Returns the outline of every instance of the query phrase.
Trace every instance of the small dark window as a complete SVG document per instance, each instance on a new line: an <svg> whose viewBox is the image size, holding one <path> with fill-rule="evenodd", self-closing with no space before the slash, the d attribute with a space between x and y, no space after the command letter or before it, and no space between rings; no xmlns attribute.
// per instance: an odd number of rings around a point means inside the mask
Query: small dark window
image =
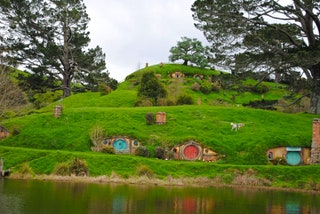
<svg viewBox="0 0 320 214"><path fill-rule="evenodd" d="M273 159L273 154L274 153L270 152L268 154L268 159L271 160Z"/></svg>

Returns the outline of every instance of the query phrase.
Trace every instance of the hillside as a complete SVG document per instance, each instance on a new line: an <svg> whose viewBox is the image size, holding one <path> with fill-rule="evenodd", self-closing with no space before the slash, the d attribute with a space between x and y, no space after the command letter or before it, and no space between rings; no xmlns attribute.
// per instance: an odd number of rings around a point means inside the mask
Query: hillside
<svg viewBox="0 0 320 214"><path fill-rule="evenodd" d="M136 139L154 156L155 150L159 147L167 150L192 140L216 152L223 157L216 163L224 165L224 170L231 163L233 167L243 165L252 165L242 169L246 171L254 165L269 165L266 155L268 149L281 146L311 147L312 121L315 115L304 113L289 114L278 111L271 111L246 107L241 104L254 100L261 100L261 94L249 92L240 93L236 89L222 90L205 94L190 89L196 80L191 76L180 79L164 77L167 71L161 74L163 83L169 90L173 83L178 86L168 95L172 100L176 95L187 94L193 97L194 105L156 106L145 106L135 107L138 100L137 89L139 82L138 76L146 69L164 69L158 65L140 70L127 77L126 81L120 84L117 90L103 96L99 92L95 93L90 92L77 94L59 101L22 117L11 118L3 121L1 125L7 128L13 134L8 138L0 141L0 155L8 160L7 167L21 167L24 162L30 163L35 173L51 174L55 164L66 161L72 157L81 157L87 160L91 173L96 176L115 172L121 175L128 173L123 168L128 160L138 163L144 163L150 167L156 175L161 177L161 166L169 165L158 160L135 157L131 155L113 155L103 154L91 151L92 144L90 138L90 133L97 125L103 129L104 137L124 136ZM146 125L146 114L151 113L155 114L158 112L166 112L166 124L156 125ZM288 93L284 88L273 88L273 83L263 83L270 86L270 90L264 94L264 99L280 99ZM197 167L199 163L173 162L163 175L175 175L169 169L176 164L184 168L176 176L181 176L188 171L190 167ZM53 107L60 104L63 108L61 117L55 118L53 114ZM238 131L231 131L231 122L246 124ZM106 162L118 162L119 166L110 169L107 165L100 165L102 160ZM218 74L212 71L202 71L204 75ZM230 96L237 94L236 100L230 100ZM285 168L280 168L280 173L285 172ZM250 85L254 83L249 81L244 84ZM255 170L263 172L263 167ZM196 103L200 98L201 104ZM173 71L178 69L173 67ZM42 159L45 163L40 163ZM308 178L298 178L303 180ZM195 73L199 73L198 69Z"/></svg>

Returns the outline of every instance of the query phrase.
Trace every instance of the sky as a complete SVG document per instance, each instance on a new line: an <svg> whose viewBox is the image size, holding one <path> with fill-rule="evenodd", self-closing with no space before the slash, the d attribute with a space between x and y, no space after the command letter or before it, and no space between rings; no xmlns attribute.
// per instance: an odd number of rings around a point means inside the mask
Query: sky
<svg viewBox="0 0 320 214"><path fill-rule="evenodd" d="M140 68L144 68L146 64L151 65L169 62L170 48L177 45L177 41L181 41L181 37L196 38L206 44L203 33L194 27L194 21L192 17L191 6L195 0L100 0L83 0L87 8L87 12L91 20L89 23L89 29L91 41L90 46L93 47L99 45L103 50L106 55L106 65L111 77L121 82L127 76Z"/></svg>

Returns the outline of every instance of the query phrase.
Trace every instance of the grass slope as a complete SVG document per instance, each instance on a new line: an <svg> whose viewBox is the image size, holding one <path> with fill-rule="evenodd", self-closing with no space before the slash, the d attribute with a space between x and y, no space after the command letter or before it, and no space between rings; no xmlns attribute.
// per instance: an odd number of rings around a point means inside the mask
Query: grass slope
<svg viewBox="0 0 320 214"><path fill-rule="evenodd" d="M273 181L272 186L281 186L310 188L314 184L320 183L319 177L314 175L319 172L319 167L313 166L290 167L280 166L269 166L266 157L266 150L278 146L300 146L311 147L312 121L315 115L303 113L293 114L239 107L238 103L261 99L259 94L245 93L238 96L235 103L230 102L229 97L237 92L232 90L216 92L206 95L191 90L190 86L195 82L191 79L177 80L163 78L163 82L168 89L172 88L171 97L181 94L189 94L195 101L200 98L202 102L201 106L195 105L144 107L133 107L137 101L137 77L144 71L138 71L127 78L128 80L122 83L117 90L106 96L102 96L98 93L89 93L77 94L52 104L29 115L3 120L2 124L11 132L16 134L0 142L0 156L5 158L7 167L19 167L26 161L36 174L50 174L56 164L77 157L85 159L88 163L91 175L95 176L109 174L113 172L125 177L134 174L137 165L145 164L152 169L157 177L163 178L167 176L182 177L187 176L191 177L204 176L211 178L218 177L231 182L240 169L240 174L252 169L257 172L259 177ZM216 164L197 162L164 161L125 155L109 155L91 152L90 131L96 125L100 125L104 129L106 137L123 135L135 138L152 152L157 146L170 148L175 145L183 143L189 140L194 140L227 157ZM150 112L155 114L159 111L165 111L167 115L167 123L163 125L146 125L145 115ZM284 89L274 88L265 94L265 99L279 99L287 93ZM165 65L164 67L154 66L149 66L164 75L172 71L181 70L182 66ZM53 109L55 105L63 105L63 115L59 118L53 118ZM245 123L245 127L237 132L231 131L230 122ZM221 104L215 103L218 98L225 101ZM201 70L205 74L214 71ZM266 83L272 88L273 83Z"/></svg>

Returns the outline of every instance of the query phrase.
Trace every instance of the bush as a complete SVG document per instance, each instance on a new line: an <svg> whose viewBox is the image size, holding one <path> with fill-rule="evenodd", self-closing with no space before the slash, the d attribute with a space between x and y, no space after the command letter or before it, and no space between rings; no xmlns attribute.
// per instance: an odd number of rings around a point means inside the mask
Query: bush
<svg viewBox="0 0 320 214"><path fill-rule="evenodd" d="M145 115L146 120L146 124L149 125L151 125L155 123L154 114L151 112Z"/></svg>
<svg viewBox="0 0 320 214"><path fill-rule="evenodd" d="M200 89L201 92L205 94L209 94L212 90L212 84L208 81L206 80L202 82Z"/></svg>
<svg viewBox="0 0 320 214"><path fill-rule="evenodd" d="M70 170L71 174L73 174L77 176L85 176L89 175L87 163L85 161L78 158L76 158L71 162L70 166Z"/></svg>
<svg viewBox="0 0 320 214"><path fill-rule="evenodd" d="M153 106L153 104L152 100L151 100L147 98L143 98L141 99L135 103L136 108L137 107L141 106L142 107L149 106Z"/></svg>
<svg viewBox="0 0 320 214"><path fill-rule="evenodd" d="M115 154L115 149L111 146L107 145L103 145L101 149L101 152L109 154Z"/></svg>
<svg viewBox="0 0 320 214"><path fill-rule="evenodd" d="M266 93L270 90L269 87L262 83L258 85L259 86L253 87L251 88L252 92L260 94L262 94Z"/></svg>
<svg viewBox="0 0 320 214"><path fill-rule="evenodd" d="M142 146L138 147L135 151L135 155L138 156L146 157L150 157L150 153L148 149L144 146Z"/></svg>
<svg viewBox="0 0 320 214"><path fill-rule="evenodd" d="M98 91L99 91L101 96L107 95L107 94L111 93L111 87L108 86L104 83L100 83L98 86Z"/></svg>
<svg viewBox="0 0 320 214"><path fill-rule="evenodd" d="M199 91L200 89L200 84L197 82L195 82L191 87L192 90L195 91Z"/></svg>
<svg viewBox="0 0 320 214"><path fill-rule="evenodd" d="M213 84L212 87L212 91L217 92L221 91L220 90L220 87L218 83L217 82Z"/></svg>
<svg viewBox="0 0 320 214"><path fill-rule="evenodd" d="M53 171L53 174L58 175L65 176L69 176L71 174L70 171L70 163L66 162L62 163L59 163L58 166L57 164Z"/></svg>
<svg viewBox="0 0 320 214"><path fill-rule="evenodd" d="M148 167L150 166L145 165L141 165L137 167L136 172L138 176L145 176L149 178L149 179L153 177L154 175L153 171Z"/></svg>
<svg viewBox="0 0 320 214"><path fill-rule="evenodd" d="M165 157L165 150L163 148L159 147L158 146L155 150L155 157L159 159L164 159Z"/></svg>
<svg viewBox="0 0 320 214"><path fill-rule="evenodd" d="M18 173L21 173L23 175L34 175L34 173L32 169L28 163L24 163L18 171Z"/></svg>
<svg viewBox="0 0 320 214"><path fill-rule="evenodd" d="M184 105L184 104L188 105L192 105L193 103L193 98L189 95L180 95L177 100L177 105Z"/></svg>
<svg viewBox="0 0 320 214"><path fill-rule="evenodd" d="M90 133L90 137L91 141L94 146L93 148L92 146L92 150L95 151L101 151L101 148L103 144L104 135L104 131L102 127L100 125L96 125L91 129Z"/></svg>

